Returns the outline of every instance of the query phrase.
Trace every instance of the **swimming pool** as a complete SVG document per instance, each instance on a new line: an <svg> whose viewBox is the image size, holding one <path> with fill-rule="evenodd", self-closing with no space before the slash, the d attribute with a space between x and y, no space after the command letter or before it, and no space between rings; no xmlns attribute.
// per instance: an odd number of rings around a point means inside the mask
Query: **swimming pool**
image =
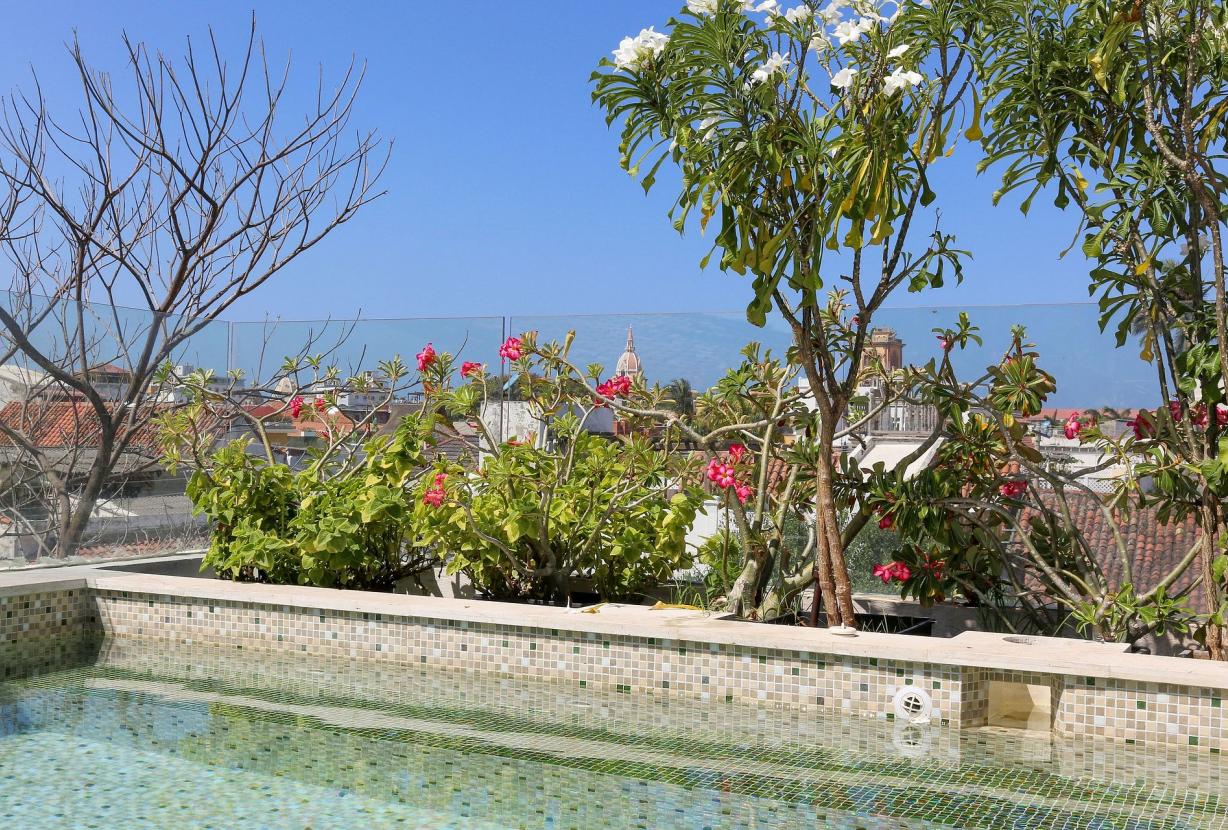
<svg viewBox="0 0 1228 830"><path fill-rule="evenodd" d="M428 828L660 828L766 830L777 828L1063 828L1148 830L1228 827L1228 786L1219 755L1016 732L918 727L896 722L602 691L569 684L230 649L109 640L77 665L33 677L0 682L0 819L19 828Z"/></svg>

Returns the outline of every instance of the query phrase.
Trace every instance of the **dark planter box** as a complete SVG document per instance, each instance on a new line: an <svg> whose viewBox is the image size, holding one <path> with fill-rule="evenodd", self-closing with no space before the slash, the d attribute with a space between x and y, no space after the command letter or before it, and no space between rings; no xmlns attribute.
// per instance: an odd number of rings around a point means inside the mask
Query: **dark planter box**
<svg viewBox="0 0 1228 830"><path fill-rule="evenodd" d="M858 631L901 634L915 636L931 636L935 621L931 618L869 613L856 613ZM766 620L756 621L767 624L788 625L804 625L796 613L790 613Z"/></svg>

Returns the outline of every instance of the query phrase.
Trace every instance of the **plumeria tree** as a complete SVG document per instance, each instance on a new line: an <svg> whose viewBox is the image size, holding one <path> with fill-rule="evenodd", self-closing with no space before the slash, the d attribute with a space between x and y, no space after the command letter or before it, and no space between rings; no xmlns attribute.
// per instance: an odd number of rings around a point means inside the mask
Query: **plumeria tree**
<svg viewBox="0 0 1228 830"><path fill-rule="evenodd" d="M670 452L671 475L679 484L702 481L712 495L718 515L718 533L700 546L698 563L707 567L711 606L752 619L769 619L789 612L800 593L815 582L817 536L813 515L819 446L814 437L812 404L796 383L800 368L752 342L743 351L743 360L696 400L693 413L679 412L673 404L671 387L649 388L600 379L601 367L578 368L557 348L539 350L527 340L524 347L579 393L579 399L613 409L629 430L651 436L654 444ZM860 472L847 465L838 477L842 527L841 545L847 547L873 516L869 502L860 501L853 488L860 482ZM887 405L877 404L834 433L837 440L854 434ZM918 380L910 373L880 377L887 389ZM906 465L923 455L937 438L937 431L904 460Z"/></svg>
<svg viewBox="0 0 1228 830"><path fill-rule="evenodd" d="M752 278L748 318L759 324L778 313L792 328L794 344L789 356L814 402L808 430L813 436L816 575L830 624L855 625L850 583L844 558L846 544L836 448L837 435L860 380L875 313L900 290L918 291L960 276L961 254L936 224L928 169L952 150L972 67L966 48L976 16L947 0L930 3L839 0L823 4L806 0L786 10L773 1L690 0L664 32L650 28L624 40L594 74L594 99L621 128L620 163L650 190L667 162L679 171L680 182L672 217L679 231L691 222L703 231L717 219L713 250L722 269Z"/></svg>
<svg viewBox="0 0 1228 830"><path fill-rule="evenodd" d="M986 17L977 42L986 99L985 164L1000 167L1004 192L1022 192L1024 211L1039 194L1073 213L1090 266L1090 291L1101 303L1103 327L1114 327L1123 346L1132 332L1141 337L1141 357L1155 367L1157 406L1135 417L1131 435L1118 442L1092 431L1078 434L1133 470L1119 481L1111 502L1120 511L1149 506L1164 520L1194 516L1200 529L1200 544L1190 554L1206 599L1202 636L1213 657L1228 658L1225 636L1225 544L1228 533L1228 366L1221 357L1228 331L1223 237L1226 217L1225 114L1228 109L1228 10L1217 0L1014 0L978 5Z"/></svg>
<svg viewBox="0 0 1228 830"><path fill-rule="evenodd" d="M982 609L997 628L1063 634L1073 626L1107 641L1136 642L1154 634L1188 631L1191 617L1186 600L1195 582L1174 588L1189 569L1200 543L1156 576L1136 575L1126 529L1132 517L1093 490L1086 477L1128 459L1135 435L1113 436L1086 415L1072 415L1062 427L1066 437L1092 443L1101 449L1101 460L1088 466L1054 465L1040 452L1024 423L1037 414L1056 387L1022 329L1015 329L1008 351L979 378L961 382L951 367L950 350L925 368L915 388L944 413L941 443L933 463L909 478L896 471L876 470L867 476L868 501L900 542L891 559L877 564L873 574L926 605L957 596ZM965 316L957 328L938 334L955 351L980 340ZM1108 528L1112 541L1107 559L1093 535L1098 527ZM1133 423L1144 432L1155 413L1141 413ZM1087 504L1100 515L1090 523L1084 518ZM1115 564L1119 577L1109 578L1110 566Z"/></svg>

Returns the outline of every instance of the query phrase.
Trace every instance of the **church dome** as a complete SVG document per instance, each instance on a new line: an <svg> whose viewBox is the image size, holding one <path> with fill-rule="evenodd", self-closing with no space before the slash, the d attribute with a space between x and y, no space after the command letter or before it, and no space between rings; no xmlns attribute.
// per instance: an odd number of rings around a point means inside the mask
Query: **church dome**
<svg viewBox="0 0 1228 830"><path fill-rule="evenodd" d="M625 376L636 378L642 375L643 371L641 361L635 350L632 328L628 327L626 346L624 351L617 360L615 371L615 376Z"/></svg>

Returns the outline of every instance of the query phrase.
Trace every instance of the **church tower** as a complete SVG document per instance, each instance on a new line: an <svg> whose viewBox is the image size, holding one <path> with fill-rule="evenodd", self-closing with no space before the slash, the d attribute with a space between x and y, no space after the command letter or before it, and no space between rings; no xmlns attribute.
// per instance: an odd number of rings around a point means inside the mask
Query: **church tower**
<svg viewBox="0 0 1228 830"><path fill-rule="evenodd" d="M635 349L632 329L629 325L627 335L626 346L624 351L617 360L614 375L630 377L633 382L643 377L642 363Z"/></svg>

